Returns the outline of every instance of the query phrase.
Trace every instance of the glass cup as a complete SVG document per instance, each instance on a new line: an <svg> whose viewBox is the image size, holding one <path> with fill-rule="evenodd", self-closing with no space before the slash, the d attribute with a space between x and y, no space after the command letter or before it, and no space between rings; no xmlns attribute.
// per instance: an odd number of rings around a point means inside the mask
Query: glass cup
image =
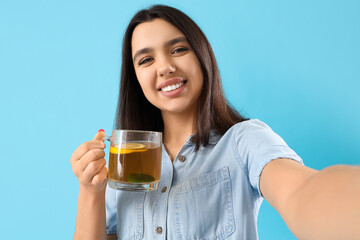
<svg viewBox="0 0 360 240"><path fill-rule="evenodd" d="M161 173L162 139L162 132L126 130L113 130L111 137L107 138L111 142L109 158L108 175L108 184L112 189L135 191L149 191L156 190L159 185Z"/></svg>

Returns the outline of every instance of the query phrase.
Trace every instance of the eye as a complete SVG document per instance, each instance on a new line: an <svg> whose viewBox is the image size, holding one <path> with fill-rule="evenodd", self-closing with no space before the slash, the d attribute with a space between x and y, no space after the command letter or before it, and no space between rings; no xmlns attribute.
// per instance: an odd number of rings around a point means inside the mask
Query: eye
<svg viewBox="0 0 360 240"><path fill-rule="evenodd" d="M146 57L142 59L141 59L138 64L139 66L143 64L147 63L153 60L153 58L151 57Z"/></svg>
<svg viewBox="0 0 360 240"><path fill-rule="evenodd" d="M184 47L177 47L179 48L175 48L172 52L174 54L182 52L185 52L189 50L188 48Z"/></svg>

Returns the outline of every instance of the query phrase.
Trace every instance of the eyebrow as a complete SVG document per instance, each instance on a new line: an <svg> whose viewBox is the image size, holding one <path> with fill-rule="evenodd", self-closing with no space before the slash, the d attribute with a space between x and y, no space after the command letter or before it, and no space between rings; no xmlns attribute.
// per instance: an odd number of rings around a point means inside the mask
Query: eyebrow
<svg viewBox="0 0 360 240"><path fill-rule="evenodd" d="M167 43L164 45L168 47L180 42L188 42L186 38L187 37L180 36L182 37L175 38L167 42ZM153 49L151 48L144 48L142 49L141 49L137 51L136 52L133 58L134 63L136 59L139 55L147 53L153 51Z"/></svg>

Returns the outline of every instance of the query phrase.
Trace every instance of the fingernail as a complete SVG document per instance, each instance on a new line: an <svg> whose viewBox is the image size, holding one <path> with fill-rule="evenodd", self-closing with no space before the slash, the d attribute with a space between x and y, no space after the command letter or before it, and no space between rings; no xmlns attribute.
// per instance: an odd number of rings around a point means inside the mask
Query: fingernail
<svg viewBox="0 0 360 240"><path fill-rule="evenodd" d="M105 130L103 129L99 129L98 132L105 132Z"/></svg>
<svg viewBox="0 0 360 240"><path fill-rule="evenodd" d="M104 142L104 148L106 148L106 144Z"/></svg>

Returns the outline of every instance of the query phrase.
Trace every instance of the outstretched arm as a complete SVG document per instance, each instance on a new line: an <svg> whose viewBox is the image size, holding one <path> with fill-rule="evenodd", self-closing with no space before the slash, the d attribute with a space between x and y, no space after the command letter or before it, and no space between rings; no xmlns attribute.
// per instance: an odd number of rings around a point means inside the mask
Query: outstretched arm
<svg viewBox="0 0 360 240"><path fill-rule="evenodd" d="M278 211L293 234L299 239L317 239L315 240L324 239L328 240L335 239L360 239L360 166L356 166L338 165L329 167L319 171L314 170L289 159L278 159L269 163L263 170L260 180L260 188L263 195L272 206Z"/></svg>

